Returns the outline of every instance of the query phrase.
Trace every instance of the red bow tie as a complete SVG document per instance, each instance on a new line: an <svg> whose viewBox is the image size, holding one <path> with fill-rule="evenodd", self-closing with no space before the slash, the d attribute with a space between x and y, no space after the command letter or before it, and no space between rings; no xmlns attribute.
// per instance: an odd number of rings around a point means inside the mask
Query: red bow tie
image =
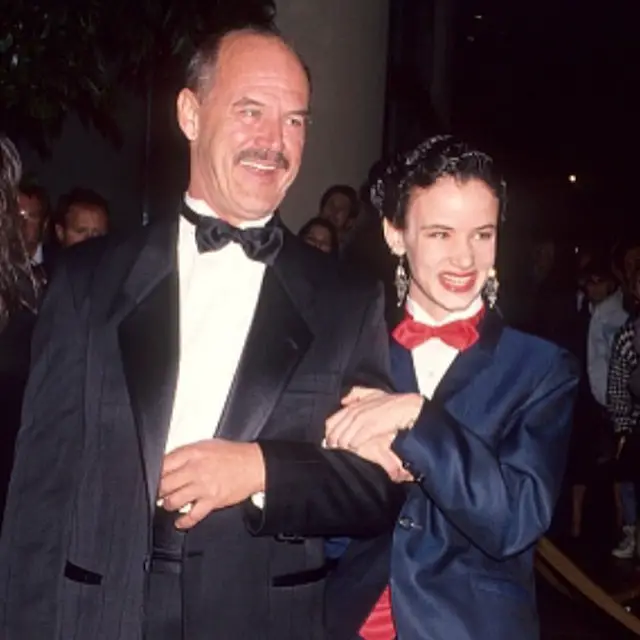
<svg viewBox="0 0 640 640"><path fill-rule="evenodd" d="M418 322L408 313L392 333L393 337L397 342L408 350L412 350L432 338L437 338L459 351L463 351L473 345L478 339L478 332L477 327L484 314L484 308L479 313L470 318L456 321L440 326L431 326Z"/></svg>

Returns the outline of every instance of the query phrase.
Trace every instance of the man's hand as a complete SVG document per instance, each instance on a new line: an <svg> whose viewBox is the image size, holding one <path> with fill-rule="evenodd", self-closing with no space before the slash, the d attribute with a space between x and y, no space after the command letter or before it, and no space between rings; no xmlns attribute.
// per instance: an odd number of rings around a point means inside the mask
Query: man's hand
<svg viewBox="0 0 640 640"><path fill-rule="evenodd" d="M353 452L358 456L371 462L380 465L387 473L391 480L397 483L410 482L414 479L404 468L402 462L391 449L391 445L394 440L396 433L376 437L368 441Z"/></svg>
<svg viewBox="0 0 640 640"><path fill-rule="evenodd" d="M187 529L191 528L213 511L241 503L255 493L263 491L265 487L265 465L260 447L254 443L240 443L217 439L212 439L179 448L167 455L164 460L158 497L162 507L169 511L187 511L176 521L176 528Z"/></svg>
<svg viewBox="0 0 640 640"><path fill-rule="evenodd" d="M328 446L356 451L370 440L383 436L395 436L398 431L405 428L410 428L422 409L424 398L417 394L391 394L377 390L355 388L342 400L343 408L326 421L326 441Z"/></svg>

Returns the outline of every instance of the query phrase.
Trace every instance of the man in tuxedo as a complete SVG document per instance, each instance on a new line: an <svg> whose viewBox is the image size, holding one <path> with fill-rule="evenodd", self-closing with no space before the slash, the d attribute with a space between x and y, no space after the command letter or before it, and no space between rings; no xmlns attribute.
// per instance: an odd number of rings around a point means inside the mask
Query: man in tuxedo
<svg viewBox="0 0 640 640"><path fill-rule="evenodd" d="M323 639L323 594L326 569L321 535L375 535L389 528L397 515L398 493L388 474L401 473L398 461L373 445L368 453L385 467L344 452L323 450L324 423L353 384L387 387L387 342L380 289L340 270L331 259L300 243L273 214L299 170L309 110L309 78L298 56L279 35L261 29L247 28L215 35L194 55L177 105L179 124L190 145L190 182L176 219L157 221L126 240L99 238L66 250L48 292L34 340L34 355L0 548L0 636L5 640L102 640Z"/></svg>

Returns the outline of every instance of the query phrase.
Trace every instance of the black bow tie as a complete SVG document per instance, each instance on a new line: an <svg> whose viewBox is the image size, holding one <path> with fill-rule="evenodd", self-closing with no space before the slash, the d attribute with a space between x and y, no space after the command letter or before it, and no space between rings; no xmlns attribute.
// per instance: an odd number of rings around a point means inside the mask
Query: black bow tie
<svg viewBox="0 0 640 640"><path fill-rule="evenodd" d="M219 218L197 214L184 204L182 208L182 216L196 227L195 237L198 250L201 253L220 250L231 242L235 242L241 246L248 258L270 265L273 264L283 244L283 230L275 215L265 226L242 229L234 226Z"/></svg>

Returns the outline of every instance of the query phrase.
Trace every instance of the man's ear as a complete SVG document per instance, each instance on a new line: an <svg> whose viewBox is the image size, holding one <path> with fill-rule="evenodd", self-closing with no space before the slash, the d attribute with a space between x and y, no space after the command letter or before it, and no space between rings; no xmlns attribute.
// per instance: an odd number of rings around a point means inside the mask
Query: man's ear
<svg viewBox="0 0 640 640"><path fill-rule="evenodd" d="M185 88L179 94L177 100L177 117L180 128L188 141L192 142L197 139L199 132L199 111L200 103L196 95L190 90Z"/></svg>

